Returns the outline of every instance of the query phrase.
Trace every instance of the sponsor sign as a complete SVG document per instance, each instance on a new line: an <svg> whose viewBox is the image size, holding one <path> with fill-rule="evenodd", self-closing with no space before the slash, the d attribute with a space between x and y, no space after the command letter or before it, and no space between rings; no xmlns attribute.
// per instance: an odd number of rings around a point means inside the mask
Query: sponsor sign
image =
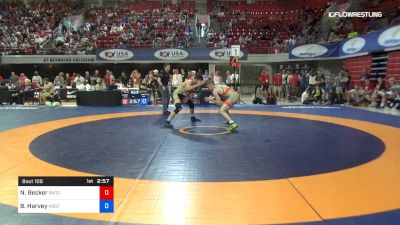
<svg viewBox="0 0 400 225"><path fill-rule="evenodd" d="M302 57L306 58L311 57L316 57L321 56L328 52L328 48L324 46L317 44L309 44L305 45L299 46L292 50L292 54L297 57Z"/></svg>
<svg viewBox="0 0 400 225"><path fill-rule="evenodd" d="M291 47L289 51L289 58L306 58L329 57L350 57L359 55L368 54L374 52L381 52L393 50L400 48L400 25L398 25L372 32L354 38L342 40L342 41L330 44L309 44Z"/></svg>
<svg viewBox="0 0 400 225"><path fill-rule="evenodd" d="M232 49L226 48L224 49L218 49L212 50L209 54L209 55L212 59L223 60L229 61L232 51ZM239 58L241 58L245 55L244 54L239 48Z"/></svg>
<svg viewBox="0 0 400 225"><path fill-rule="evenodd" d="M393 47L399 45L400 45L400 25L398 26L392 27L386 30L379 35L378 39L378 43L380 46L387 47Z"/></svg>
<svg viewBox="0 0 400 225"><path fill-rule="evenodd" d="M113 61L119 61L132 59L134 56L133 52L131 50L127 49L107 49L102 51L97 55L101 58L101 59Z"/></svg>
<svg viewBox="0 0 400 225"><path fill-rule="evenodd" d="M223 60L228 61L231 55L231 48L220 49L198 48L188 48L184 49L174 48L159 49L149 48L139 48L135 49L96 49L96 61L125 61L142 60L165 61L195 60ZM247 60L247 50L239 50L239 55L241 60ZM120 55L115 54L117 51Z"/></svg>
<svg viewBox="0 0 400 225"><path fill-rule="evenodd" d="M366 42L364 38L360 37L356 37L348 40L344 43L342 47L342 51L347 54L353 54L358 52L365 46Z"/></svg>
<svg viewBox="0 0 400 225"><path fill-rule="evenodd" d="M189 56L188 52L182 49L177 49L172 48L168 49L162 49L155 52L154 55L157 59L166 60L181 60L185 59Z"/></svg>

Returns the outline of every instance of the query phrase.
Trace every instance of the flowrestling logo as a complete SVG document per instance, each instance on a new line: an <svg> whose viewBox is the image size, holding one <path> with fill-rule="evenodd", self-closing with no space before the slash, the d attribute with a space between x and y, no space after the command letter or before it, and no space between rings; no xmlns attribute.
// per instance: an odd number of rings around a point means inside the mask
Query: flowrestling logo
<svg viewBox="0 0 400 225"><path fill-rule="evenodd" d="M170 48L172 49L164 49L156 51L154 54L155 57L162 60L182 60L188 57L189 55L187 51L180 49L174 49Z"/></svg>
<svg viewBox="0 0 400 225"><path fill-rule="evenodd" d="M345 17L350 18L364 18L369 17L376 18L380 18L383 16L382 13L383 12L350 12L343 11L339 12L329 12L328 16L331 17L337 17L341 18Z"/></svg>
<svg viewBox="0 0 400 225"><path fill-rule="evenodd" d="M231 50L230 48L227 48L223 49L216 49L210 52L209 54L211 58L219 60L229 60L231 55ZM240 50L239 58L242 58L244 55L245 54L241 51Z"/></svg>
<svg viewBox="0 0 400 225"><path fill-rule="evenodd" d="M400 25L396 26L395 26L386 30L379 35L378 40L379 45L386 47L391 47L395 46L400 45Z"/></svg>
<svg viewBox="0 0 400 225"><path fill-rule="evenodd" d="M353 54L358 52L365 46L366 42L364 38L360 37L355 37L357 38L353 38L345 42L342 47L342 51L347 54Z"/></svg>
<svg viewBox="0 0 400 225"><path fill-rule="evenodd" d="M99 57L106 60L117 60L115 61L127 60L131 59L134 55L132 51L125 49L106 49L108 50L104 50L99 53Z"/></svg>
<svg viewBox="0 0 400 225"><path fill-rule="evenodd" d="M299 46L293 49L292 50L291 52L294 56L299 57L307 58L308 57L316 57L324 55L328 50L327 48L321 45L315 44L309 44L305 45Z"/></svg>

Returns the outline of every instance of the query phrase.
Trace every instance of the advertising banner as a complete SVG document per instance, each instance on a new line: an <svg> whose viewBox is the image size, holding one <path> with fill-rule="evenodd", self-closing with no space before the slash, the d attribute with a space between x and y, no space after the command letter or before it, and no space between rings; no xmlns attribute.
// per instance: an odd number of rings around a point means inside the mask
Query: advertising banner
<svg viewBox="0 0 400 225"><path fill-rule="evenodd" d="M292 46L289 51L289 59L307 58L330 57L347 57L356 56L362 54L367 54L375 52L391 51L393 50L400 49L400 25L390 27L349 39L345 39L339 42L332 43L328 44L309 44L296 46Z"/></svg>
<svg viewBox="0 0 400 225"><path fill-rule="evenodd" d="M172 61L195 60L216 60L229 61L231 54L231 49L229 48L218 49L200 48L191 48L183 49L175 48L157 49L155 48L119 49L113 48L115 49L96 49L96 61L126 61L143 60L166 61ZM241 60L247 60L248 54L246 50L240 50L239 56Z"/></svg>

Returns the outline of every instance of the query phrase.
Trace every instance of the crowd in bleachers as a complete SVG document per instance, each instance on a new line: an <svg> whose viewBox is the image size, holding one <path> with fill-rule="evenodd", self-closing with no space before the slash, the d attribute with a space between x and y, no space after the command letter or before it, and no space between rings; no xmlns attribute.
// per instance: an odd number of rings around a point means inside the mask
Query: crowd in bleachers
<svg viewBox="0 0 400 225"><path fill-rule="evenodd" d="M79 6L79 2L75 0L68 1L62 0L39 0L37 1L32 1L28 4L26 4L22 1L9 2L5 1L0 2L0 51L4 54L34 54L38 53L41 44L52 37L53 29L56 28L61 20Z"/></svg>
<svg viewBox="0 0 400 225"><path fill-rule="evenodd" d="M326 9L332 3L324 0L302 1L301 2L287 1L269 1L257 2L254 4L248 4L244 1L219 1L214 3L214 10L220 23L221 32L218 33L211 29L208 33L208 47L224 47L233 44L238 44L248 49L250 53L276 53L287 52L288 46L296 44L311 43L317 41L316 39L319 35L319 31L316 24Z"/></svg>
<svg viewBox="0 0 400 225"><path fill-rule="evenodd" d="M366 106L378 108L383 108L388 107L400 110L400 83L393 78L395 77L386 78L380 77L376 80L370 80L368 73L363 74L361 79L352 85L351 78L348 73L348 71L342 70L337 74L332 73L328 71L324 74L320 70L316 70L311 68L295 69L289 67L281 70L274 74L270 82L268 71L264 70L260 77L260 84L256 89L255 96L253 104L272 104L274 98L281 101L287 101L294 102L299 100L304 104L326 105L335 104L346 104L354 106Z"/></svg>
<svg viewBox="0 0 400 225"><path fill-rule="evenodd" d="M369 32L378 30L388 26L400 24L400 0L373 0L371 1L362 1L360 7L362 12L382 12L382 17L350 18L341 18L337 24L331 28L328 36L319 41L321 42L332 42L339 41L342 39L349 38L364 34ZM339 9L344 11L346 9Z"/></svg>
<svg viewBox="0 0 400 225"><path fill-rule="evenodd" d="M142 47L157 48L175 47L180 48L190 47L193 37L193 31L188 25L188 19L193 17L194 9L194 2L186 2L176 5L168 3L164 3L160 2L143 2L126 4L119 6L87 9L85 13L85 22L83 26L76 30L69 27L63 26L62 32L55 42L56 54L64 53L62 52L79 54L92 53L95 48L138 48Z"/></svg>
<svg viewBox="0 0 400 225"><path fill-rule="evenodd" d="M87 5L83 7L84 1L78 0L33 0L31 1L1 1L0 6L0 54L93 54L96 48L166 48L170 47L183 48L190 47L194 38L194 28L188 25L189 20L194 18L195 10L195 1L182 1L177 4L173 4L169 1L127 1L120 4L98 8L93 8ZM330 42L336 41L382 28L389 25L400 24L400 0L384 0L362 1L360 6L362 11L377 12L383 12L383 18L343 18L329 31L328 36L322 37L319 22L323 14L333 1L326 0L272 1L257 1L251 5L244 1L214 1L209 0L208 5L211 18L219 22L219 27L210 27L206 34L209 48L221 48L228 47L233 44L239 44L254 54L287 52L289 46L296 44ZM72 26L68 16L77 9L84 15L82 26ZM47 40L52 40L46 49L41 48ZM60 27L60 32L54 32L56 27ZM337 1L338 6L346 1Z"/></svg>

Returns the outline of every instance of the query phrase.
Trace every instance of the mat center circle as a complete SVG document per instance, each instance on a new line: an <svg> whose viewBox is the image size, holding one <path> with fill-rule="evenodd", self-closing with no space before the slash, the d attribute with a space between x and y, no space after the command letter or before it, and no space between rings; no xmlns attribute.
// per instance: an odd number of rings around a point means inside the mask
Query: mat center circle
<svg viewBox="0 0 400 225"><path fill-rule="evenodd" d="M229 133L231 132L227 129L229 128L218 126L189 126L179 129L179 131L180 133L193 135L201 135L205 136L210 135L220 135Z"/></svg>
<svg viewBox="0 0 400 225"><path fill-rule="evenodd" d="M194 124L188 123L186 114L178 115L173 124L175 128L181 128L190 134L181 133L178 129L169 129L162 127L163 122L159 115L147 115L99 120L68 126L43 134L31 142L30 149L33 155L50 163L80 171L98 174L138 179L189 182L254 181L313 175L346 169L366 163L378 157L383 153L385 146L377 137L353 128L325 122L292 118L257 115L235 115L235 120L239 125L238 131L223 135L216 135L216 133L228 132L222 123L225 121L217 115L204 113L199 115L203 122ZM195 135L201 133L207 135Z"/></svg>

